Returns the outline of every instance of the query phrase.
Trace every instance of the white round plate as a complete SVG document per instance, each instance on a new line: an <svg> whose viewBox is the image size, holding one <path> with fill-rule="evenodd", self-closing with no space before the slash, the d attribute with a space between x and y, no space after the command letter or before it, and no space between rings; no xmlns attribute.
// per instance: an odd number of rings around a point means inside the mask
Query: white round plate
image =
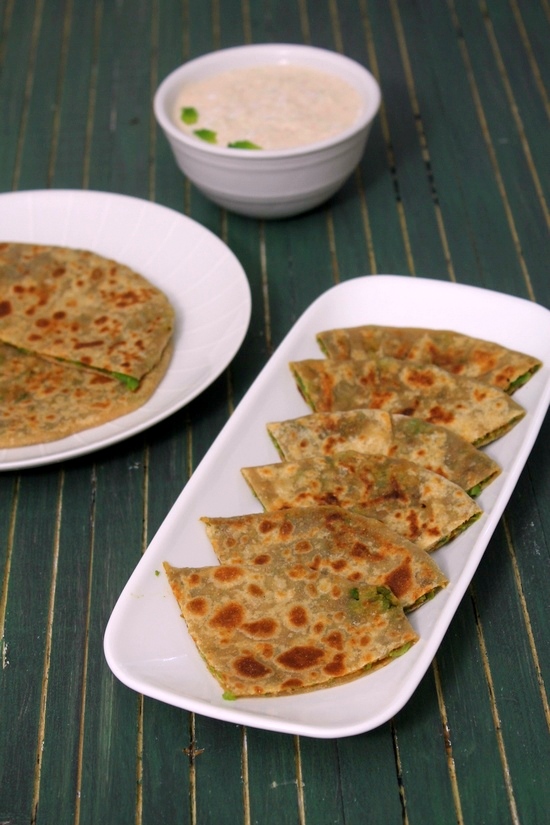
<svg viewBox="0 0 550 825"><path fill-rule="evenodd" d="M125 264L142 274L165 292L175 308L176 320L173 355L168 371L152 397L138 410L102 425L54 442L0 450L0 471L12 470L53 463L94 451L127 438L162 420L192 400L214 381L230 362L241 345L249 325L251 310L250 288L244 271L236 257L218 237L188 217L158 204L124 195L84 190L43 190L0 194L0 241L27 242L87 249Z"/></svg>

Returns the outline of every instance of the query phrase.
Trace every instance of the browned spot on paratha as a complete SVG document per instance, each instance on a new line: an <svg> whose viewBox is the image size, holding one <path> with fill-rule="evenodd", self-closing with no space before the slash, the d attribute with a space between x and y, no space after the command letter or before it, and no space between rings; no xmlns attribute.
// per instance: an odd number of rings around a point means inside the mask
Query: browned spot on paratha
<svg viewBox="0 0 550 825"><path fill-rule="evenodd" d="M387 527L378 519L364 516L354 511L336 507L313 507L292 508L271 513L274 529L269 535L260 530L263 517L261 513L226 518L203 517L209 539L217 556L223 564L255 565L256 557L268 557L265 567L271 569L273 577L282 565L288 570L295 566L298 558L302 567L316 572L326 570L345 576L349 581L384 585L395 570L400 584L399 598L408 610L421 599L435 592L446 584L446 579L433 559L416 545ZM284 521L293 524L292 537L284 541L279 538L277 526ZM409 571L407 586L405 586L405 570Z"/></svg>
<svg viewBox="0 0 550 825"><path fill-rule="evenodd" d="M541 365L540 360L530 355L510 349L499 344L450 330L372 325L365 325L355 327L323 331L316 336L323 351L332 359L357 359L389 357L401 360L407 360L422 364L432 364L454 375L474 378L508 392L514 390L514 382L523 378L528 379Z"/></svg>
<svg viewBox="0 0 550 825"><path fill-rule="evenodd" d="M365 409L378 409L388 413L412 416L436 424L444 424L471 443L479 446L499 437L524 416L525 410L503 390L469 377L456 376L432 364L415 365L389 357L375 359L349 360L312 359L290 363L290 367L302 394L315 412L326 413ZM371 377L375 370L376 380Z"/></svg>
<svg viewBox="0 0 550 825"><path fill-rule="evenodd" d="M231 697L276 695L331 685L358 676L366 670L387 662L391 652L413 644L419 638L408 622L399 603L387 588L361 584L356 586L325 571L312 572L295 580L288 576L288 567L266 570L242 566L240 577L223 575L223 567L175 568L164 562L168 579L190 633L212 673ZM243 581L264 591L265 595L261 600L251 600L243 586ZM203 599L207 617L200 610L198 615L187 607Z"/></svg>

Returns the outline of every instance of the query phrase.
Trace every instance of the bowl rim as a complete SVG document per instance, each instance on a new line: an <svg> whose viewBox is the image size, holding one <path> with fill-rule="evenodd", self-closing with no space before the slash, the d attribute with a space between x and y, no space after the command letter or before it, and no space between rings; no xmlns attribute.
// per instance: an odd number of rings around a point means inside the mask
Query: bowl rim
<svg viewBox="0 0 550 825"><path fill-rule="evenodd" d="M158 124L168 137L196 152L228 158L248 158L252 162L270 159L300 156L324 150L341 143L366 130L377 114L381 104L381 90L378 82L372 73L359 62L339 52L303 44L281 43L245 44L244 45L211 51L191 59L172 70L159 84L153 98L153 111ZM287 149L267 150L254 150L230 148L211 144L189 136L176 126L167 110L166 100L181 84L185 76L209 67L214 67L212 74L231 69L231 60L266 55L266 63L284 62L304 65L306 56L332 61L322 70L341 76L335 66L345 67L369 87L369 96L365 110L351 126L330 138ZM248 65L261 65L257 61L249 63L239 63L233 68L244 68Z"/></svg>

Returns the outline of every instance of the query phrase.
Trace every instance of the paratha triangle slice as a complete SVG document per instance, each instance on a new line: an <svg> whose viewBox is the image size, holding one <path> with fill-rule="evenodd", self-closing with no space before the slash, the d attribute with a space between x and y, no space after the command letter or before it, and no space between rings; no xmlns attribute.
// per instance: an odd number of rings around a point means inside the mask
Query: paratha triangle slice
<svg viewBox="0 0 550 825"><path fill-rule="evenodd" d="M131 392L120 382L108 375L43 358L0 343L0 448L13 448L54 441L100 425L129 413L142 406L153 394L166 371L171 355L171 341L157 364L144 378L136 391Z"/></svg>
<svg viewBox="0 0 550 825"><path fill-rule="evenodd" d="M207 535L221 564L239 564L266 570L299 563L315 570L327 570L345 577L354 583L367 583L388 587L399 600L405 610L409 611L418 607L447 585L448 580L429 554L382 524L379 520L365 517L344 508L325 506L315 506L230 517L203 517Z"/></svg>
<svg viewBox="0 0 550 825"><path fill-rule="evenodd" d="M290 367L301 393L314 412L330 412L364 408L382 409L387 412L415 417L431 423L446 426L477 447L487 444L507 432L525 416L525 410L505 392L474 379L456 376L436 366L418 364L408 361L385 357L360 360L311 359L291 362Z"/></svg>
<svg viewBox="0 0 550 825"><path fill-rule="evenodd" d="M437 474L409 461L381 456L363 455L350 450L333 456L314 456L298 461L243 468L242 474L266 511L328 504L346 508L381 521L388 527L425 550L431 551L444 544L480 517L482 510L469 495L457 485Z"/></svg>
<svg viewBox="0 0 550 825"><path fill-rule="evenodd" d="M458 376L474 378L511 393L527 382L541 366L541 361L536 357L510 349L496 343L448 330L369 325L329 330L317 334L317 340L326 356L335 359L362 359L374 356L380 357L385 356L438 366Z"/></svg>
<svg viewBox="0 0 550 825"><path fill-rule="evenodd" d="M393 594L386 588L367 585L354 585L342 577L301 567L285 567L269 571L243 566L225 565L196 568L175 568L165 561L164 566L171 587L189 631L209 669L222 686L226 698L277 696L332 686L364 674L406 652L418 637Z"/></svg>
<svg viewBox="0 0 550 825"><path fill-rule="evenodd" d="M359 409L332 413L316 413L285 421L267 423L267 429L283 460L299 460L310 455L332 455L347 450L407 459L442 475L460 486L471 495L476 495L500 473L500 467L493 459L447 427L428 423L417 418L392 414L376 409Z"/></svg>
<svg viewBox="0 0 550 825"><path fill-rule="evenodd" d="M172 335L174 326L174 311L166 295L137 272L122 264L89 251L53 246L17 243L0 243L0 341L38 355L109 373L126 382L131 389L135 389L143 377L153 369L160 360Z"/></svg>

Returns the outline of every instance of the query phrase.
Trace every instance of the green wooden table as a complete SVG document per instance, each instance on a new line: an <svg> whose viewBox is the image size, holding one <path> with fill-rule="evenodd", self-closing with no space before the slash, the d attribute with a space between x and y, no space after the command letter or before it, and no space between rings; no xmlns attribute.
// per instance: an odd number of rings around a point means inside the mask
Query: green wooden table
<svg viewBox="0 0 550 825"><path fill-rule="evenodd" d="M396 273L487 287L550 306L548 267L549 135L550 9L545 0L174 0L0 0L0 191L55 188L94 189L152 200L188 215L221 237L243 264L253 295L252 319L244 344L228 369L203 394L162 423L115 446L64 463L0 474L0 623L2 642L0 681L0 823L92 823L305 824L545 823L550 809L549 657L550 477L548 417L470 587L428 672L406 706L389 722L368 733L339 740L296 737L216 721L140 696L116 680L104 660L103 635L111 610L138 560L195 468L269 356L310 302L336 282L371 273ZM212 49L268 41L308 43L342 52L369 67L381 84L384 102L359 169L325 207L292 219L267 223L224 213L181 177L152 116L151 99L158 82L181 62Z"/></svg>

